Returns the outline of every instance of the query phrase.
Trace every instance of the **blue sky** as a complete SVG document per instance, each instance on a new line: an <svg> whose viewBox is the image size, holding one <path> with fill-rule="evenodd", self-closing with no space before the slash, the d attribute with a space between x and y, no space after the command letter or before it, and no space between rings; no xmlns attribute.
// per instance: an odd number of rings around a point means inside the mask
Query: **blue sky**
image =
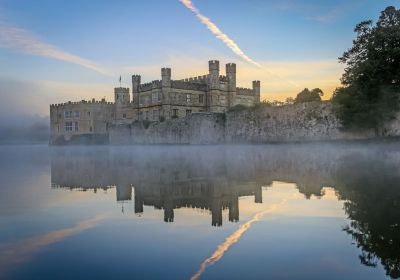
<svg viewBox="0 0 400 280"><path fill-rule="evenodd" d="M99 98L104 96L111 101L113 88L117 84L118 76L122 75L124 85L129 86L129 75L141 73L144 81L159 79L161 66L171 66L173 79L207 74L207 60L219 59L221 63L236 62L238 70L238 85L249 87L255 78L262 81L262 97L269 100L282 99L294 95L305 87L321 87L329 97L337 85L344 66L337 64L337 58L350 46L354 36L353 29L358 22L367 19L375 19L386 6L393 5L398 8L400 1L372 0L333 1L295 0L272 1L268 0L193 0L192 5L213 23L239 47L244 54L262 67L257 67L236 54L212 33L187 7L177 0L116 1L94 0L71 1L65 0L0 0L0 94L4 110L24 111L46 115L50 103L94 97ZM31 41L35 45L32 52Z"/></svg>

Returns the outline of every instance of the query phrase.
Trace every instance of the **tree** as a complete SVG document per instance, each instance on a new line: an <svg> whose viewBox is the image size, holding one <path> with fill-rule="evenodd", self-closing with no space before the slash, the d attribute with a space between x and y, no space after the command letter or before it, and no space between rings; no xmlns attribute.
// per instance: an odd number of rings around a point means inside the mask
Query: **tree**
<svg viewBox="0 0 400 280"><path fill-rule="evenodd" d="M290 97L286 98L285 103L287 104L291 104L289 105L294 104L294 98L293 97Z"/></svg>
<svg viewBox="0 0 400 280"><path fill-rule="evenodd" d="M323 92L321 89L317 88L311 90L311 91L307 88L304 89L304 90L297 94L297 95L294 101L295 104L299 103L317 101L321 101L321 96L323 96Z"/></svg>
<svg viewBox="0 0 400 280"><path fill-rule="evenodd" d="M399 107L400 83L400 11L391 6L385 9L381 14L375 26L372 20L363 21L356 26L354 30L357 35L352 47L348 50L339 58L339 62L346 64L345 71L341 79L342 86L335 91L332 99L337 109L338 116L341 120L345 128L374 129L378 135L384 123L393 118Z"/></svg>

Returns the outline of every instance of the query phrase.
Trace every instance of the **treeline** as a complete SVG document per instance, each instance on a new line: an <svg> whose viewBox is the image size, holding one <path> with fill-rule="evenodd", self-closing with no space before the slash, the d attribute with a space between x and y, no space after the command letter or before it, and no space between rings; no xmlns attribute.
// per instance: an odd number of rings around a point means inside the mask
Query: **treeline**
<svg viewBox="0 0 400 280"><path fill-rule="evenodd" d="M0 124L0 144L19 144L42 143L48 143L49 139L49 118L45 117L31 116L26 116L17 120L3 120Z"/></svg>

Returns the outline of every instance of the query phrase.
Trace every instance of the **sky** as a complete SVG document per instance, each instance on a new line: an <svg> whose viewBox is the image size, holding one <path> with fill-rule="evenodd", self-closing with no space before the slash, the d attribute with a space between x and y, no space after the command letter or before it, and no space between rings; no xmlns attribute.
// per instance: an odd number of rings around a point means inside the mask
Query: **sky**
<svg viewBox="0 0 400 280"><path fill-rule="evenodd" d="M351 46L356 24L367 19L376 20L381 10L390 5L400 8L400 0L281 0L145 0L83 0L79 1L63 0L0 0L0 116L29 115L48 116L49 104L103 97L113 102L113 88L119 86L118 77L122 75L122 86L131 87L130 75L141 74L143 83L161 79L161 67L172 67L172 80L208 74L208 60L220 60L220 74L224 74L226 63L233 62L237 64L237 86L250 87L253 80L261 80L261 100L284 100L288 97L293 97L304 88L321 88L325 93L324 98L329 98L336 87L340 85L340 78L345 66L338 63L338 57Z"/></svg>

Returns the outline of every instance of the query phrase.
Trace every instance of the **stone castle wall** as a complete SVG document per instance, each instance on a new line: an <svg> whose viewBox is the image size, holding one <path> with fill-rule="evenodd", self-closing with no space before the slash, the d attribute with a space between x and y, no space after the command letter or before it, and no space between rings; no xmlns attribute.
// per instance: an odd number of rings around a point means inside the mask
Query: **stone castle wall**
<svg viewBox="0 0 400 280"><path fill-rule="evenodd" d="M119 126L111 126L110 131L110 144L209 144L254 143L295 142L302 142L370 139L376 137L374 131L354 132L343 131L330 102L313 102L279 107L268 106L235 112L229 112L225 114L209 113L200 113L192 114L184 118L170 120L160 123L152 123L147 128L142 124L136 122L131 125ZM386 125L382 130L383 136L400 136L400 112L396 119Z"/></svg>
<svg viewBox="0 0 400 280"><path fill-rule="evenodd" d="M374 136L370 132L361 134L349 133L343 132L330 102L306 103L276 107L265 107L253 110L245 110L237 112L232 112L227 114L226 130L226 141L232 143L254 143L277 142L316 141L356 139L370 137Z"/></svg>
<svg viewBox="0 0 400 280"><path fill-rule="evenodd" d="M120 144L124 145L131 144L215 144L224 143L225 131L225 115L216 113L195 113L183 118L174 119L163 122L151 123L146 128L145 123L135 122L129 125L115 125L110 127L109 134L109 138L110 144Z"/></svg>

